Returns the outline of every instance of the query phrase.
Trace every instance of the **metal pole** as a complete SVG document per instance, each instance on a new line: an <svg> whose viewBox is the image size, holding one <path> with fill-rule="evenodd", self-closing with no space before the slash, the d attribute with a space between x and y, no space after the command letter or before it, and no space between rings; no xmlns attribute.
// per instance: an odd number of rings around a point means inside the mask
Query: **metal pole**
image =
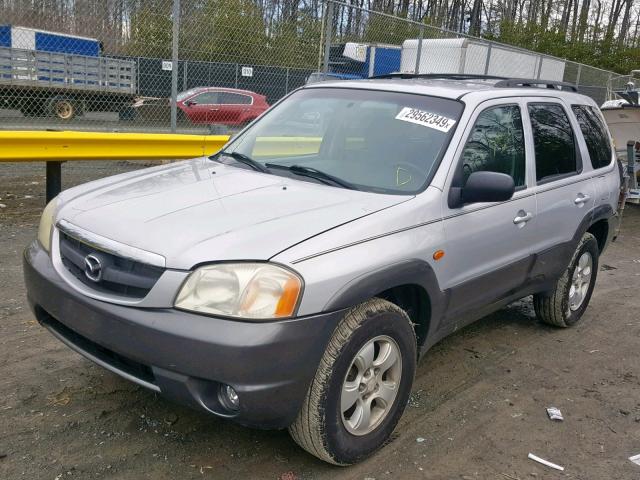
<svg viewBox="0 0 640 480"><path fill-rule="evenodd" d="M237 63L235 66L235 73L234 88L238 88L239 67L239 66Z"/></svg>
<svg viewBox="0 0 640 480"><path fill-rule="evenodd" d="M541 76L542 65L543 59L542 55L539 56L538 69L536 79L538 79L539 80Z"/></svg>
<svg viewBox="0 0 640 480"><path fill-rule="evenodd" d="M637 179L635 169L636 169L635 164L636 157L635 154L635 141L630 139L627 143L627 171L629 178L628 184L628 188L634 190L638 188ZM636 201L633 203L637 203L637 199Z"/></svg>
<svg viewBox="0 0 640 480"><path fill-rule="evenodd" d="M61 192L61 169L62 161L46 161L46 202L48 203Z"/></svg>
<svg viewBox="0 0 640 480"><path fill-rule="evenodd" d="M484 75L488 75L490 64L490 59L492 51L492 43L490 42L489 41L488 46L486 60L485 62Z"/></svg>
<svg viewBox="0 0 640 480"><path fill-rule="evenodd" d="M188 72L188 61L184 60L186 61L183 61L183 73L182 90L187 90L188 88L187 80Z"/></svg>
<svg viewBox="0 0 640 480"><path fill-rule="evenodd" d="M332 27L334 11L334 6L333 2L329 1L327 7L326 27L325 36L325 44L323 64L323 73L326 75L329 69L329 63L330 51L332 35Z"/></svg>
<svg viewBox="0 0 640 480"><path fill-rule="evenodd" d="M175 134L177 125L177 95L178 73L179 38L180 14L180 0L173 0L173 6L172 21L173 25L172 34L172 73L171 96L171 132Z"/></svg>
<svg viewBox="0 0 640 480"><path fill-rule="evenodd" d="M576 87L578 87L580 83L581 72L582 68L582 63L578 64L578 68L576 81L575 83Z"/></svg>
<svg viewBox="0 0 640 480"><path fill-rule="evenodd" d="M320 73L322 66L322 61L324 45L324 35L326 19L326 13L327 5L325 2L323 5L321 22L320 41L319 39L318 49L317 66L316 71Z"/></svg>
<svg viewBox="0 0 640 480"><path fill-rule="evenodd" d="M289 84L290 68L287 68L286 70L285 89L285 94L288 94L289 88Z"/></svg>
<svg viewBox="0 0 640 480"><path fill-rule="evenodd" d="M424 27L425 26L421 25L419 31L419 35L416 56L415 70L414 72L416 75L420 73L420 69L421 55L423 41L424 35Z"/></svg>
<svg viewBox="0 0 640 480"><path fill-rule="evenodd" d="M368 75L369 77L373 77L375 73L375 63L376 51L376 47L372 46L370 47L369 48L369 68Z"/></svg>

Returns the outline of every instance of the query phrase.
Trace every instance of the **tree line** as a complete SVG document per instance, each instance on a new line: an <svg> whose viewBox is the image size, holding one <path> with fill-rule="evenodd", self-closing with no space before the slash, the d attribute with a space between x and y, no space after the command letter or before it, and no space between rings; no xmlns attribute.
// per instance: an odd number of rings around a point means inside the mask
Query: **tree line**
<svg viewBox="0 0 640 480"><path fill-rule="evenodd" d="M347 5L336 5L331 23L337 40L397 43L406 38L416 38L418 29L415 25L368 13L372 10L452 32L445 34L427 28L428 35L435 37L462 33L481 37L584 63L624 74L640 66L640 0L344 0ZM317 65L321 47L325 6L322 0L181 0L180 57L191 60L224 61L312 68ZM11 24L89 36L101 39L106 54L169 57L171 52L173 0L0 0L0 24Z"/></svg>

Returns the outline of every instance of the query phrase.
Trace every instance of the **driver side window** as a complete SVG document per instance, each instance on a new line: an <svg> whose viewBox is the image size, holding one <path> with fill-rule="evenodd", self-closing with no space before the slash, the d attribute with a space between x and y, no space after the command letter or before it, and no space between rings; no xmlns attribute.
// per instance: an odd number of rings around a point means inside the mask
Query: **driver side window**
<svg viewBox="0 0 640 480"><path fill-rule="evenodd" d="M516 188L525 186L526 163L525 158L525 142L520 109L518 105L501 105L486 109L479 115L473 128L468 138L462 154L463 172L463 185L471 173L478 171L488 171L502 173L509 175L513 178Z"/></svg>

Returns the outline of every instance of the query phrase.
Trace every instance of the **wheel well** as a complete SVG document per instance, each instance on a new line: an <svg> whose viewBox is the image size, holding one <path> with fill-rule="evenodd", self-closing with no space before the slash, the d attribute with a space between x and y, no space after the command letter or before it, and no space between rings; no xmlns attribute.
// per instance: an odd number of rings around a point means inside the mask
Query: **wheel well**
<svg viewBox="0 0 640 480"><path fill-rule="evenodd" d="M425 344L429 328L431 313L431 303L428 295L424 288L415 284L408 284L391 288L377 294L376 297L384 299L402 308L408 315L411 321L414 325L418 346Z"/></svg>
<svg viewBox="0 0 640 480"><path fill-rule="evenodd" d="M588 228L587 232L591 233L596 238L600 252L602 252L607 240L609 226L607 221L603 219L598 221L592 225Z"/></svg>

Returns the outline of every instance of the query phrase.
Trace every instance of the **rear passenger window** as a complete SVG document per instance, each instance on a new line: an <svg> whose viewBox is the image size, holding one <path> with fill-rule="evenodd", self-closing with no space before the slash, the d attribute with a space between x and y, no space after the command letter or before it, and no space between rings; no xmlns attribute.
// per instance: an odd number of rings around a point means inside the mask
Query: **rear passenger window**
<svg viewBox="0 0 640 480"><path fill-rule="evenodd" d="M537 181L546 180L556 176L567 175L578 171L574 133L565 110L559 104L529 104L528 108L533 130L535 153L536 175Z"/></svg>
<svg viewBox="0 0 640 480"><path fill-rule="evenodd" d="M526 167L524 145L525 145L520 108L516 105L503 105L489 108L479 115L462 153L464 183L470 174L477 171L489 171L508 174L513 178L516 187L525 186L525 177Z"/></svg>
<svg viewBox="0 0 640 480"><path fill-rule="evenodd" d="M580 128L586 143L593 168L597 169L610 165L612 156L611 145L608 131L601 118L594 107L582 105L573 105L572 109L578 120Z"/></svg>

